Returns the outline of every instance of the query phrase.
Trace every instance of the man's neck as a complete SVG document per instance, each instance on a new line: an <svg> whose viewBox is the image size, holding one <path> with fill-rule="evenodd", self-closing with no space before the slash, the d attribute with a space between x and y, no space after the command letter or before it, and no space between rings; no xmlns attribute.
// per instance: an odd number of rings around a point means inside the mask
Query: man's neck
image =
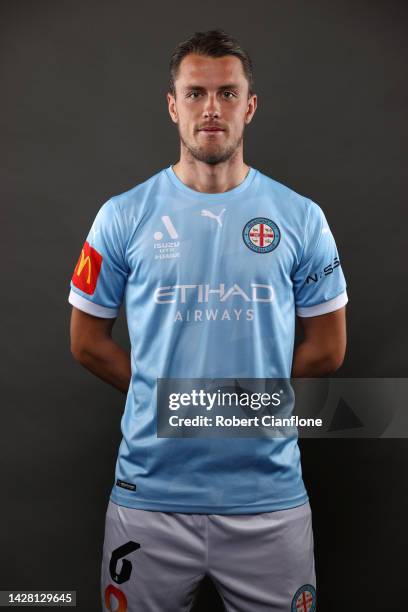
<svg viewBox="0 0 408 612"><path fill-rule="evenodd" d="M209 164L193 159L187 159L182 155L179 161L173 165L173 169L178 178L187 186L197 191L207 193L222 193L232 189L244 181L249 171L249 166L244 163L241 156L235 160L233 159L214 165Z"/></svg>

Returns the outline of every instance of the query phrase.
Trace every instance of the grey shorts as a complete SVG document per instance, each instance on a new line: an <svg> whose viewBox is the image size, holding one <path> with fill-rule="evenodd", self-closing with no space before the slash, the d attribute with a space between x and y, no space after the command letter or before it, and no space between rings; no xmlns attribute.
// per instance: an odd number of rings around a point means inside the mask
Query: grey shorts
<svg viewBox="0 0 408 612"><path fill-rule="evenodd" d="M124 507L109 501L106 518L101 577L102 610L116 612L189 612L200 581L206 574L212 580L228 612L313 612L316 608L316 587L311 512L309 503L289 509L255 514L235 515L177 513L142 510Z"/></svg>

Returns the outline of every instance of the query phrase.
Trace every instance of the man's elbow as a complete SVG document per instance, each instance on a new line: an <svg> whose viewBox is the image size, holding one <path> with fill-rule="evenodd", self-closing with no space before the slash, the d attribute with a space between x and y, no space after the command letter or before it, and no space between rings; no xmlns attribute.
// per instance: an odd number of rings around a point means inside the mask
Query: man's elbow
<svg viewBox="0 0 408 612"><path fill-rule="evenodd" d="M70 348L71 353L74 359L80 363L83 363L86 357L86 351L83 345L77 341L75 341L71 339Z"/></svg>
<svg viewBox="0 0 408 612"><path fill-rule="evenodd" d="M328 374L331 374L337 371L342 365L344 361L345 355L345 346L343 347L335 347L330 350L326 357L327 368L328 370Z"/></svg>

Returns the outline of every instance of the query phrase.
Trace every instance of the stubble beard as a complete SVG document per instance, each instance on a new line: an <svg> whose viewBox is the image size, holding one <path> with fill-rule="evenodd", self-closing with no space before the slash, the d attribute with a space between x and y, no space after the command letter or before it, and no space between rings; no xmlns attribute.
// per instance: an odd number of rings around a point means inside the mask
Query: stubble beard
<svg viewBox="0 0 408 612"><path fill-rule="evenodd" d="M192 157L196 160L211 165L216 165L225 162L233 157L240 145L243 139L244 130L243 128L241 135L231 144L223 147L219 145L217 148L199 146L189 143L184 139L179 130L180 139L185 148Z"/></svg>

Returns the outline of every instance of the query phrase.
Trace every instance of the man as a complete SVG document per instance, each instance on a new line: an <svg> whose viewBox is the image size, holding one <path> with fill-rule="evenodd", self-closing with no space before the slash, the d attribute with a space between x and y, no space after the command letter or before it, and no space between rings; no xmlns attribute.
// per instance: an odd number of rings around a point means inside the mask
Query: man
<svg viewBox="0 0 408 612"><path fill-rule="evenodd" d="M73 356L89 370L127 395L114 485L107 510L102 569L103 610L154 612L189 611L198 583L205 574L211 577L228 611L312 611L317 608L311 512L301 473L297 435L268 438L228 438L157 437L157 379L246 378L263 379L323 376L336 370L343 361L346 342L345 321L346 287L333 237L319 205L243 163L243 135L245 126L251 122L257 106L250 59L235 40L221 30L195 34L177 47L171 59L168 110L180 136L180 160L123 194L112 197L100 209L88 235L72 278L69 300L72 305L71 342ZM124 297L131 345L131 357L111 338L111 331ZM293 354L296 313L302 325L305 337Z"/></svg>

